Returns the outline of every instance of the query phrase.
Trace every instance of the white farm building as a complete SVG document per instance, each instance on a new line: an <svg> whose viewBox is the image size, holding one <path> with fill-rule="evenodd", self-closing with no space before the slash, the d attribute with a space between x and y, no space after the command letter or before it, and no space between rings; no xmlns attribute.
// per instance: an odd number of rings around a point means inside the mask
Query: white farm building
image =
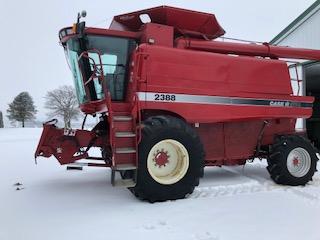
<svg viewBox="0 0 320 240"><path fill-rule="evenodd" d="M313 4L299 16L274 38L270 42L271 44L285 46L315 49L320 49L320 0L318 0ZM294 92L298 90L296 79L302 80L299 94L304 95L310 95L315 97L314 110L313 116L305 121L298 122L298 125L307 129L307 132L310 139L315 142L315 145L320 149L320 62L312 61L307 61L300 63L291 65L290 70Z"/></svg>

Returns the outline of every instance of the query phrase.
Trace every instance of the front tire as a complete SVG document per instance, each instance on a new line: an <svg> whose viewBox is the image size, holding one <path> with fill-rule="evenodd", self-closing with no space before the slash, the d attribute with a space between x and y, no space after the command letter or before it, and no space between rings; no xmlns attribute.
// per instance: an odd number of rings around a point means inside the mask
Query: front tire
<svg viewBox="0 0 320 240"><path fill-rule="evenodd" d="M180 119L169 116L157 116L149 118L143 122L142 135L142 139L139 145L139 159L137 177L137 183L135 187L130 189L137 197L151 202L180 199L193 192L194 188L199 184L199 178L203 176L204 158L204 153L203 146L196 132L186 123Z"/></svg>
<svg viewBox="0 0 320 240"><path fill-rule="evenodd" d="M267 169L269 172L271 177L276 183L280 184L289 185L293 186L304 185L311 181L316 169L317 160L316 151L309 141L301 136L295 135L291 135L289 136L282 136L277 138L271 149L268 160L268 165Z"/></svg>

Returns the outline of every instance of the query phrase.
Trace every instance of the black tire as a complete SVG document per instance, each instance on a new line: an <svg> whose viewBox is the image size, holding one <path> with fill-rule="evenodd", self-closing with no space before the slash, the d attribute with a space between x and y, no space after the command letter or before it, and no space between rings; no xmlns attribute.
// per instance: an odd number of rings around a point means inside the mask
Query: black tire
<svg viewBox="0 0 320 240"><path fill-rule="evenodd" d="M268 159L268 165L267 169L271 177L276 183L280 184L293 186L304 185L311 181L313 176L316 171L317 160L316 151L312 144L308 140L301 136L295 135L290 135L286 136L281 136L276 138L275 143L271 147ZM303 153L309 164L301 164L305 166L303 169L301 165L300 172L294 172L291 168L291 173L286 162L291 161L288 157L291 152L292 155L293 151L297 151ZM296 157L292 161L298 161L297 164L299 164L300 159ZM299 171L299 165L297 170Z"/></svg>
<svg viewBox="0 0 320 240"><path fill-rule="evenodd" d="M152 202L181 199L187 195L192 193L194 189L199 183L199 178L203 176L204 160L204 151L203 146L196 132L190 126L180 119L169 116L154 116L156 117L151 117L144 121L142 126L142 139L139 145L139 159L137 177L137 182L136 186L130 189L133 194L140 199ZM154 145L162 141L162 140L171 139L177 141L183 145L187 151L189 156L189 166L184 176L178 182L171 184L162 184L157 181L151 176L147 167L147 161L148 155Z"/></svg>

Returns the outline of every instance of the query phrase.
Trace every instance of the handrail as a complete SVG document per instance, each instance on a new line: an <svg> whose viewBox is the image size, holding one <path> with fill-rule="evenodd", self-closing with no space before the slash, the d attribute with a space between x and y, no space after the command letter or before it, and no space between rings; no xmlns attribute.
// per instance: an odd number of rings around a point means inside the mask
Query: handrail
<svg viewBox="0 0 320 240"><path fill-rule="evenodd" d="M134 101L136 105L136 108L138 123L139 132L138 145L141 141L141 110L140 112L141 108L139 98L137 92L134 96Z"/></svg>
<svg viewBox="0 0 320 240"><path fill-rule="evenodd" d="M95 49L89 49L91 50L84 51L79 55L78 60L78 64L82 74L84 76L82 68L79 63L82 58L86 58L93 63L93 72L87 81L84 82L85 85L89 84L95 77L97 77L101 79L104 75L103 66L101 57L101 53L99 50ZM91 57L89 55L90 52L95 53L98 55L99 60L99 64L96 64L95 60ZM98 68L100 72L99 71L100 76L97 76L96 73L98 72ZM100 68L97 67L100 66Z"/></svg>
<svg viewBox="0 0 320 240"><path fill-rule="evenodd" d="M109 140L112 152L112 160L114 166L114 161L115 145L114 132L113 115L112 106L111 95L109 91L107 91L106 94L106 101L108 112L109 131Z"/></svg>
<svg viewBox="0 0 320 240"><path fill-rule="evenodd" d="M303 80L299 78L298 64L299 65L300 63L299 62L295 62L295 63L288 66L288 69L290 74L291 86L293 81L294 82L298 83L297 84L297 93L293 92L294 96L300 96L301 86L301 82L302 84ZM296 78L291 78L290 68L293 68L294 72ZM293 87L293 85L292 88L294 91Z"/></svg>
<svg viewBox="0 0 320 240"><path fill-rule="evenodd" d="M296 63L295 66L296 79L298 86L297 94L295 95L299 96L300 94L300 90L301 86L300 88L300 83L303 81L299 79L299 75L297 65Z"/></svg>
<svg viewBox="0 0 320 240"><path fill-rule="evenodd" d="M139 98L137 93L135 93L135 94L133 97L133 105L131 114L133 117L132 122L133 120L133 125L136 132L136 149L138 149L138 145L140 144L141 140L141 115ZM138 166L138 151L136 151L136 166Z"/></svg>

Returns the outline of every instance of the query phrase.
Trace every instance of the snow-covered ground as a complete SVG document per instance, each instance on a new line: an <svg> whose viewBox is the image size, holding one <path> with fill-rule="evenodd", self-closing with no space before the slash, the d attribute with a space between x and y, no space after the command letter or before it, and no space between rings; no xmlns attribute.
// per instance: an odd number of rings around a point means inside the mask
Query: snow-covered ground
<svg viewBox="0 0 320 240"><path fill-rule="evenodd" d="M137 200L125 188L113 188L110 184L110 171L105 169L86 168L82 171L68 171L54 159L38 158L38 165L34 164L33 154L42 129L0 129L0 154L1 158L0 179L0 240L74 240L138 239L167 240L186 240L190 239L201 240L232 240L265 239L320 240L320 174L316 173L314 181L305 187L288 187L275 185L269 178L264 162L258 162L241 167L205 168L205 175L200 185L188 199L151 204ZM13 184L21 181L23 189L18 191Z"/></svg>

